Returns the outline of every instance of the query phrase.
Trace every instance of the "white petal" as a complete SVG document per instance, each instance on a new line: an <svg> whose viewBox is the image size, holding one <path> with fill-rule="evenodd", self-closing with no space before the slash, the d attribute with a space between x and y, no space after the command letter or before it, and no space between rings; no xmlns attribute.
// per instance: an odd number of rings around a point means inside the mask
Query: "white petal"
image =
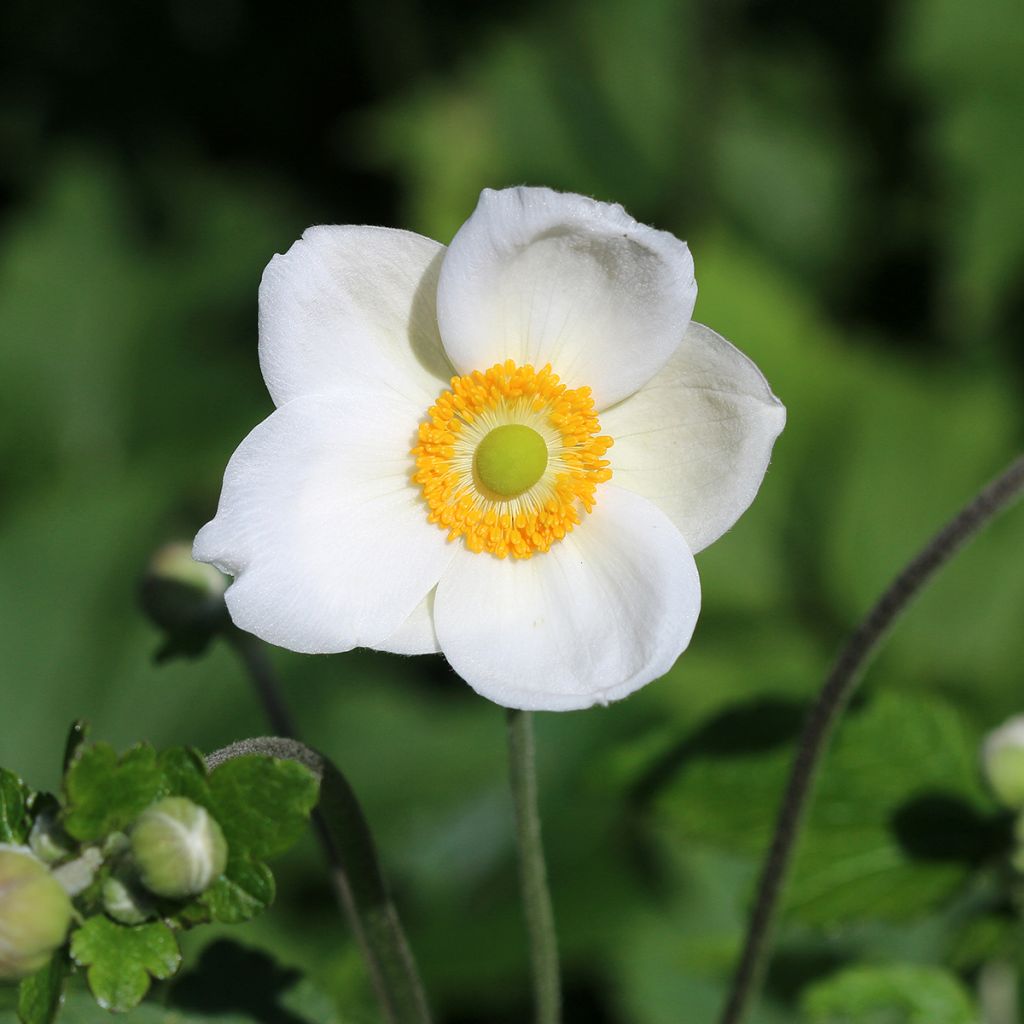
<svg viewBox="0 0 1024 1024"><path fill-rule="evenodd" d="M435 601L435 623L441 649L455 670L478 692L501 705L524 709L571 710L619 699L667 672L691 638L699 611L700 587L694 560L681 535L659 510L641 497L607 484L599 489L595 511L565 539L527 561L499 560L490 554L459 553L440 580Z"/></svg>
<svg viewBox="0 0 1024 1024"><path fill-rule="evenodd" d="M245 438L228 463L217 516L197 535L193 556L237 577L225 596L236 625L279 646L306 653L327 653L376 644L396 631L435 585L455 550L441 529L428 523L419 491L411 482L412 457L408 454L420 410L396 396L350 387L346 393L299 398L278 409Z"/></svg>
<svg viewBox="0 0 1024 1024"><path fill-rule="evenodd" d="M438 290L438 317L445 350L460 374L484 369L508 359L538 367L548 363L569 387L591 386L598 410L627 397L663 367L679 343L693 310L696 293L692 261L687 245L670 234L637 223L619 206L540 188L513 188L500 191L485 190L474 213L458 232L444 258Z"/></svg>
<svg viewBox="0 0 1024 1024"><path fill-rule="evenodd" d="M286 254L275 256L265 270L259 292L260 361L264 377L275 404L281 405L301 395L325 393L355 378L383 384L426 407L448 383L452 372L439 340L435 310L437 279L444 250L441 244L410 232L377 227L351 226L311 226Z"/></svg>
<svg viewBox="0 0 1024 1024"><path fill-rule="evenodd" d="M433 608L436 591L432 589L400 627L392 634L380 642L370 645L376 650L405 655L415 655L436 653L440 652L433 620Z"/></svg>
<svg viewBox="0 0 1024 1024"><path fill-rule="evenodd" d="M601 430L615 439L609 453L614 483L649 498L670 517L696 554L729 529L755 498L769 462L772 448L785 423L785 410L754 363L723 338L702 324L691 323L683 342L665 368L637 393L601 415Z"/></svg>

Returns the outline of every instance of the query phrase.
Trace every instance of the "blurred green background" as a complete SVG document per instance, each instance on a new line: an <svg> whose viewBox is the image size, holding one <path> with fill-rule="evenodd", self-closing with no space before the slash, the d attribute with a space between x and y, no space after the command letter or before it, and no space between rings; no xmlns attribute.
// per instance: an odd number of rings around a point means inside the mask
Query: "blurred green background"
<svg viewBox="0 0 1024 1024"><path fill-rule="evenodd" d="M256 291L262 267L313 222L368 223L409 227L447 242L484 187L530 182L622 202L634 216L690 240L700 289L696 314L753 356L790 412L759 499L734 530L699 558L705 606L692 646L669 676L612 708L537 718L545 834L566 973L569 1024L697 1024L713 1020L740 940L745 910L800 716L845 632L922 540L1019 450L1024 436L1024 131L1024 7L1016 0L877 0L840 6L793 0L581 0L577 2L258 4L235 0L8 3L0 13L0 761L40 788L57 784L62 738L72 717L91 719L97 738L213 748L266 729L239 665L224 646L197 660L154 665L159 638L135 607L137 581L150 552L165 540L190 537L213 513L227 456L271 406L256 364ZM1020 509L995 524L911 611L876 664L830 759L795 879L759 1022L873 1020L966 1024L993 971L1017 970L1022 944L1000 852L1005 830L977 775L977 739L1024 704L1024 515ZM374 828L441 1024L512 1024L530 1015L525 941L518 908L501 710L474 696L440 661L365 654L316 658L274 653L305 739L332 755L351 778ZM376 1021L357 950L337 918L313 842L278 863L280 900L270 914L202 955L215 932L195 933L187 949L198 973L157 997L175 1008L139 1020ZM879 1018L854 1015L858 996L827 980L847 965L907 964ZM72 1006L68 1021L103 1018Z"/></svg>

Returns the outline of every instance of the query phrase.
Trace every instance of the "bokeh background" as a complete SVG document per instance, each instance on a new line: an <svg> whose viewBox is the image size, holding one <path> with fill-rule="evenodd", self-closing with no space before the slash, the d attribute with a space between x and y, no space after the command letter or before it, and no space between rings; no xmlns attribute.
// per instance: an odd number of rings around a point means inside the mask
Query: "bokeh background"
<svg viewBox="0 0 1024 1024"><path fill-rule="evenodd" d="M268 5L235 0L155 0L151 3L6 0L0 15L0 761L40 788L57 784L62 739L72 717L89 718L97 738L213 747L267 730L238 663L222 645L201 659L153 663L160 638L136 608L136 584L152 549L191 534L214 512L223 466L239 439L271 409L256 362L256 290L263 266L313 222L390 224L448 241L484 187L533 182L622 202L633 215L690 240L700 289L696 314L755 358L790 411L759 499L731 533L699 557L705 608L692 646L669 675L616 707L537 718L545 832L566 972L569 1024L697 1024L714 1019L741 936L744 912L802 710L845 632L922 540L1019 450L1024 436L1024 130L1024 9L1018 0L879 0L837 5L791 0L598 0ZM848 964L912 964L906 1006L924 991L949 1013L984 987L989 967L1020 959L996 812L976 767L978 737L1024 705L1024 513L1017 509L977 542L906 618L872 671L829 759L758 1022L780 1024L812 1011L807 994ZM318 658L273 654L305 738L337 759L364 802L441 1024L512 1024L529 1018L527 959L517 897L502 711L472 694L440 661L365 654ZM270 914L203 953L217 932L196 933L187 945L194 972L139 1019L373 1023L377 1018L356 949L338 918L312 841L278 863L280 900ZM73 1005L67 1020L103 1019Z"/></svg>

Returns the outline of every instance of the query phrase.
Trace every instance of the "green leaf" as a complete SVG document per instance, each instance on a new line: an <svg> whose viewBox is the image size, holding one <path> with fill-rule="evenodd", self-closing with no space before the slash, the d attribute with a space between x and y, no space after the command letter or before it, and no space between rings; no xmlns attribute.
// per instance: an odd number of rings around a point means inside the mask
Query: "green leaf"
<svg viewBox="0 0 1024 1024"><path fill-rule="evenodd" d="M256 859L263 859L282 852L292 846L305 831L310 813L318 800L318 784L313 774L305 767L292 761L254 755L246 755L224 762L209 776L212 804L209 808L222 828L232 854L247 854Z"/></svg>
<svg viewBox="0 0 1024 1024"><path fill-rule="evenodd" d="M68 971L68 961L63 948L55 954L48 965L33 975L23 980L19 985L17 1011L19 1021L23 1024L52 1024L56 1019L62 1003L64 985Z"/></svg>
<svg viewBox="0 0 1024 1024"><path fill-rule="evenodd" d="M182 747L174 747L162 751L158 757L158 765L164 780L165 795L186 797L212 811L212 802L205 763L200 753L194 749Z"/></svg>
<svg viewBox="0 0 1024 1024"><path fill-rule="evenodd" d="M787 912L811 924L876 918L896 920L913 916L946 898L965 878L972 864L984 858L999 840L998 829L988 816L990 805L978 785L976 763L977 740L954 710L937 698L880 692L841 723L814 796L786 897ZM679 766L656 805L684 839L760 857L767 846L793 755L797 723L790 704L762 702L727 713L698 732L678 753Z"/></svg>
<svg viewBox="0 0 1024 1024"><path fill-rule="evenodd" d="M74 933L71 944L71 953L77 963L88 968L87 975L90 989L99 1004L105 1009L117 1012L129 1010L138 1004L148 991L151 978L164 979L171 977L180 965L181 957L174 934L164 923L158 922L132 927L120 926L101 914L88 919L83 926Z"/></svg>
<svg viewBox="0 0 1024 1024"><path fill-rule="evenodd" d="M68 809L64 826L72 836L84 842L99 841L114 831L127 829L138 815L163 794L164 778L157 763L156 752L149 745L141 744L129 749L119 760L113 747L103 742L81 749L68 771L65 780Z"/></svg>
<svg viewBox="0 0 1024 1024"><path fill-rule="evenodd" d="M273 902L276 890L273 875L266 865L243 856L231 858L224 875L196 901L205 909L212 920L230 924L242 923L258 915Z"/></svg>
<svg viewBox="0 0 1024 1024"><path fill-rule="evenodd" d="M18 845L25 843L30 827L26 811L27 791L21 779L9 771L0 767L0 842Z"/></svg>
<svg viewBox="0 0 1024 1024"><path fill-rule="evenodd" d="M979 1016L966 989L956 976L941 968L921 965L896 965L892 966L858 966L847 969L808 988L802 1000L803 1010L811 1024L978 1024Z"/></svg>

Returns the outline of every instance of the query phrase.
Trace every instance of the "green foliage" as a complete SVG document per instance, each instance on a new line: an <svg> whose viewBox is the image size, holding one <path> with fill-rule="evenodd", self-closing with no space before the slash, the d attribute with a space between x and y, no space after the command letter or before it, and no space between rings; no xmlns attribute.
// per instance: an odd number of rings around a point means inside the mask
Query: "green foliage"
<svg viewBox="0 0 1024 1024"><path fill-rule="evenodd" d="M142 1000L150 986L152 978L166 979L175 973L182 959L174 935L163 921L129 927L115 923L105 916L98 915L90 918L74 933L71 944L71 954L77 964L86 967L89 986L99 1005L108 1010L120 1012L132 1009Z"/></svg>
<svg viewBox="0 0 1024 1024"><path fill-rule="evenodd" d="M73 750L67 762L63 801L30 791L10 771L0 770L0 841L23 842L36 817L65 824L67 848L55 844L49 851L53 869L77 880L74 897L79 925L71 927L70 954L77 965L87 968L88 984L99 1005L118 1012L134 1008L147 993L152 979L169 979L182 961L174 931L210 921L231 925L252 919L273 902L276 883L263 858L281 854L301 836L319 794L317 779L306 767L284 760L253 755L225 762L209 776L202 756L190 748L174 747L158 752L140 743L120 758L109 744L84 744L85 727L75 724ZM187 899L159 899L141 889L147 866L135 858L144 856L126 835L155 802L160 809L177 800L200 821L219 823L230 840L227 868L206 890ZM49 1024L57 1017L69 963L62 949L43 970L21 982L16 1011L22 1024ZM124 920L158 919L130 925L115 922L105 913L107 892L116 881L122 892L140 891L139 914ZM67 897L39 861L29 861L62 896L70 915ZM157 851L166 859L166 843Z"/></svg>
<svg viewBox="0 0 1024 1024"><path fill-rule="evenodd" d="M850 968L809 988L802 1002L809 1024L978 1024L979 1016L966 989L954 975L940 968L912 965L860 966Z"/></svg>
<svg viewBox="0 0 1024 1024"><path fill-rule="evenodd" d="M817 790L788 888L787 908L792 916L817 925L868 919L902 919L923 913L950 895L975 865L989 855L999 836L988 817L992 808L976 780L977 739L957 712L937 698L880 692L849 714L840 728ZM732 851L764 852L792 758L792 743L801 717L792 705L755 703L745 715L730 711L693 736L679 753L677 774L657 801L659 817L670 823L681 841L707 843Z"/></svg>
<svg viewBox="0 0 1024 1024"><path fill-rule="evenodd" d="M672 744L698 724L768 692L802 703L821 679L840 640L900 563L1024 438L1019 285L1022 246L1021 5L1015 0L910 0L903 4L793 6L626 0L419 10L403 0L360 8L330 40L331 89L309 76L314 33L294 20L285 46L277 23L219 4L200 17L152 6L96 29L84 6L56 0L46 20L15 18L2 34L13 77L0 111L4 207L0 237L0 614L2 757L36 785L57 791L56 748L70 714L85 714L121 750L138 737L211 749L265 727L227 650L157 669L150 662L159 638L133 607L132 588L151 551L169 537L189 538L214 509L226 456L271 407L254 360L260 270L310 223L385 223L449 239L484 187L529 181L596 194L692 241L700 292L696 314L753 355L789 409L789 421L756 504L727 536L699 556L705 607L691 647L668 677L610 710L538 721L545 821L564 957L576 983L619 1024L715 1019L795 732L784 733L753 770L707 772L713 792L693 805L711 830L707 841L657 803L652 825L666 812L678 861L650 863L620 813L655 744ZM304 736L342 762L365 804L399 893L439 1015L522 1021L527 977L507 815L500 718L433 661L353 653L341 659L278 656ZM868 892L870 917L895 915L909 883L914 921L783 928L784 978L771 983L758 1019L793 1022L799 987L824 959L912 958L971 971L1021 940L999 879L979 906L954 902L971 857L928 860L943 819L974 836L986 805L941 781L946 809L907 791L899 842L888 826L902 777L921 778L890 733L891 791L868 794L878 828L834 820L840 856L852 832L868 836L889 891ZM898 627L868 677L872 687L955 708L973 737L1020 709L1023 517L1014 512L968 549ZM307 962L346 1007L370 1000L354 946L341 943L313 850L280 868L278 907L259 924L259 940L287 963ZM793 876L828 883L829 838L818 827ZM188 754L172 791L197 799L205 785ZM185 54L191 68L180 89L144 92ZM93 1024L107 1016L71 993L66 1017ZM1007 937L989 942L964 920L976 913ZM185 1010L142 1006L139 1019L162 1021ZM227 86L196 103L204 72ZM716 799L733 817L729 828L707 808ZM117 104L128 77L143 92ZM610 1008L607 992L628 991L628 1003ZM266 89L267 52L281 72Z"/></svg>
<svg viewBox="0 0 1024 1024"><path fill-rule="evenodd" d="M111 744L98 743L81 749L72 760L65 777L67 809L64 821L65 827L72 836L84 842L97 842L113 832L127 829L135 818L162 794L164 780L159 769L155 749L143 743L130 749L120 759Z"/></svg>
<svg viewBox="0 0 1024 1024"><path fill-rule="evenodd" d="M10 771L0 768L0 843L20 845L26 840L30 826L26 812L26 790L21 780Z"/></svg>
<svg viewBox="0 0 1024 1024"><path fill-rule="evenodd" d="M61 1007L63 993L68 971L68 965L65 953L62 949L54 955L47 966L30 977L23 980L18 987L17 1013L20 1024L51 1024L56 1020Z"/></svg>
<svg viewBox="0 0 1024 1024"><path fill-rule="evenodd" d="M207 912L212 920L228 924L242 923L258 915L274 901L275 885L272 874L264 863L252 860L245 854L233 854L223 875L198 901ZM190 915L196 912L189 909L185 912Z"/></svg>
<svg viewBox="0 0 1024 1024"><path fill-rule="evenodd" d="M230 849L260 859L274 856L293 845L305 829L309 815L317 800L318 788L316 779L308 769L297 763L253 755L246 755L229 760L217 767L209 778L211 811L222 824Z"/></svg>

